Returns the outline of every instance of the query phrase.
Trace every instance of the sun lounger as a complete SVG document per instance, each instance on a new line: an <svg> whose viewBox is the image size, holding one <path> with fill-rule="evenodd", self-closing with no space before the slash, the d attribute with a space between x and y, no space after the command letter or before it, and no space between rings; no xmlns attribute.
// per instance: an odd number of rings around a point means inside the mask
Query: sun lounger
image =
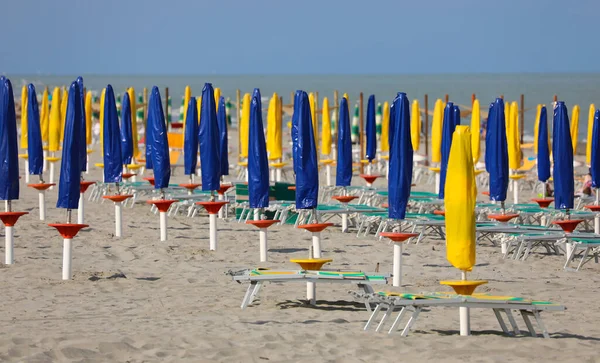
<svg viewBox="0 0 600 363"><path fill-rule="evenodd" d="M340 283L355 284L358 288L362 288L367 293L373 293L372 284L387 284L387 279L391 276L388 274L368 273L357 271L348 271L326 270L315 271L303 270L275 270L258 268L256 269L247 269L239 271L229 271L225 274L232 276L233 280L239 283L245 282L249 282L250 284L242 301L241 308L244 309L251 304L259 292L264 282L309 282L328 283ZM366 304L367 309L370 310L370 305Z"/></svg>
<svg viewBox="0 0 600 363"><path fill-rule="evenodd" d="M443 307L457 308L462 307L488 309L492 310L503 332L509 335L517 335L521 334L514 317L512 311L519 311L531 336L536 338L537 334L530 318L534 318L544 338L551 338L541 317L541 311L565 311L564 306L544 301L538 301L515 297L505 296L496 296L484 294L474 294L470 296L447 293L427 293L419 294L379 292L375 293L364 293L350 292L357 300L369 304L374 304L375 308L372 312L363 330L367 330L375 323L380 311L385 311L375 330L380 332L396 310L400 310L390 329L388 330L388 334L395 332L406 315L411 314L400 335L407 336L411 328L413 328L419 315L424 308ZM505 314L512 329L511 334L501 314Z"/></svg>

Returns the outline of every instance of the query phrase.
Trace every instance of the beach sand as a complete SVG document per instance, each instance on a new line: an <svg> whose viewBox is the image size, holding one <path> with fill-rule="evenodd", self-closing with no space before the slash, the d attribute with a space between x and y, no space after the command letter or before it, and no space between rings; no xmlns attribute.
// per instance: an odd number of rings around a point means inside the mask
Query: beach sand
<svg viewBox="0 0 600 363"><path fill-rule="evenodd" d="M319 284L317 290L318 306L304 304L305 284L266 284L259 300L244 311L239 307L247 286L234 283L224 272L252 267L296 268L288 259L307 257L311 235L290 226L273 226L269 231L269 263L259 264L258 233L254 226L219 221L219 248L217 252L208 252L208 219L205 215L192 219L181 216L168 219L169 241L159 242L158 217L143 203L123 210L124 238L114 238L114 217L112 203L86 203L86 223L91 224L74 239L73 281L61 281L62 240L56 231L38 220L36 192L26 187L22 179L21 200L13 202L13 210L31 212L20 220L15 229L15 265L0 267L0 281L3 288L0 315L4 328L0 334L0 361L6 362L322 362L425 361L463 362L570 361L597 361L600 333L596 300L600 289L600 266L591 262L578 273L562 271L563 257L534 254L525 262L503 260L499 248L486 245L477 248L477 265L469 278L490 280L478 291L548 300L567 305L568 311L543 314L552 339L503 336L492 311L471 309L472 337L459 337L459 310L437 308L421 313L413 332L407 337L361 330L370 314L348 295L349 285ZM460 278L460 273L446 261L443 240L428 239L417 245L411 244L404 250L403 289L387 286L385 290L418 292L447 290L439 285L440 280ZM372 270L380 262L382 272L392 272L392 247L387 242L340 233L336 226L323 232L323 256L334 259L329 268ZM48 222L65 222L65 211L54 209L57 189L48 193ZM101 180L101 170L93 167L86 179ZM180 168L171 182L186 182ZM98 152L92 154L91 166L100 159ZM418 186L418 190L432 190L433 186ZM379 180L376 186L385 186L385 180Z"/></svg>

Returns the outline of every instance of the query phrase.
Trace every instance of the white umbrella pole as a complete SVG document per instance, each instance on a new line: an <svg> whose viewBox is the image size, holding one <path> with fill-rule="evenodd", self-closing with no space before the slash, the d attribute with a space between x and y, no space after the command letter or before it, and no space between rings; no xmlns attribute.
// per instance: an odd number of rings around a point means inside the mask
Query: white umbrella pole
<svg viewBox="0 0 600 363"><path fill-rule="evenodd" d="M115 202L115 236L117 237L121 237L122 235L122 202Z"/></svg>
<svg viewBox="0 0 600 363"><path fill-rule="evenodd" d="M63 259L62 280L70 280L72 271L71 259L72 249L72 239L66 237L63 241Z"/></svg>
<svg viewBox="0 0 600 363"><path fill-rule="evenodd" d="M512 185L513 183L513 202L514 204L518 204L519 197L518 180L514 179Z"/></svg>
<svg viewBox="0 0 600 363"><path fill-rule="evenodd" d="M218 218L222 219L224 215L223 208L220 208L218 214ZM224 194L220 194L220 192L217 197L217 200L222 201L220 200L224 200Z"/></svg>
<svg viewBox="0 0 600 363"><path fill-rule="evenodd" d="M372 165L370 161L367 165L367 175L371 175L372 169Z"/></svg>
<svg viewBox="0 0 600 363"><path fill-rule="evenodd" d="M600 213L596 213L594 220L594 230L595 234L600 234ZM600 189L596 188L595 193L596 201L595 205L600 205L600 197L599 190Z"/></svg>
<svg viewBox="0 0 600 363"><path fill-rule="evenodd" d="M14 253L13 248L14 250L13 233L13 226L5 226L5 264L9 265L14 263ZM12 208L11 207L11 201L6 199L5 204L5 212L11 212Z"/></svg>
<svg viewBox="0 0 600 363"><path fill-rule="evenodd" d="M48 154L47 150L43 150L43 170L44 172L47 171L47 159L46 159L48 155Z"/></svg>
<svg viewBox="0 0 600 363"><path fill-rule="evenodd" d="M259 233L260 253L260 262L266 262L267 260L267 228L259 228Z"/></svg>
<svg viewBox="0 0 600 363"><path fill-rule="evenodd" d="M38 194L39 204L39 219L43 221L44 220L46 219L46 214L45 195L45 191L43 190L39 190Z"/></svg>
<svg viewBox="0 0 600 363"><path fill-rule="evenodd" d="M30 182L29 168L29 164L28 159L26 159L24 160L25 164L25 182L28 183Z"/></svg>
<svg viewBox="0 0 600 363"><path fill-rule="evenodd" d="M162 242L167 241L167 212L161 212L163 211L159 212L160 234L160 238Z"/></svg>
<svg viewBox="0 0 600 363"><path fill-rule="evenodd" d="M281 168L277 168L276 171L276 182L281 182L282 176L282 172Z"/></svg>
<svg viewBox="0 0 600 363"><path fill-rule="evenodd" d="M328 164L326 166L326 182L327 186L331 186L331 166L332 165Z"/></svg>
<svg viewBox="0 0 600 363"><path fill-rule="evenodd" d="M321 258L321 245L320 232L312 232L312 238L313 248L314 258Z"/></svg>
<svg viewBox="0 0 600 363"><path fill-rule="evenodd" d="M78 214L77 216L78 224L83 224L84 222L84 193L80 193L80 196L78 206Z"/></svg>
<svg viewBox="0 0 600 363"><path fill-rule="evenodd" d="M210 250L212 251L216 251L217 247L217 214L209 214L209 222L210 242L209 240L210 246Z"/></svg>
<svg viewBox="0 0 600 363"><path fill-rule="evenodd" d="M459 309L460 323L460 335L463 336L467 336L471 335L470 328L470 308L466 307L460 307ZM462 270L462 279L464 282L467 278L466 277L466 272Z"/></svg>
<svg viewBox="0 0 600 363"><path fill-rule="evenodd" d="M50 164L49 182L49 183L53 184L54 182L54 178L55 170L54 172L55 166L55 162L51 161ZM50 186L52 187L48 188L52 190L54 187L55 186Z"/></svg>
<svg viewBox="0 0 600 363"><path fill-rule="evenodd" d="M393 287L401 287L402 267L402 259L403 247L402 243L394 243L393 267Z"/></svg>
<svg viewBox="0 0 600 363"><path fill-rule="evenodd" d="M435 193L438 193L440 189L440 173L438 172L436 172L435 177ZM389 167L388 168L389 170Z"/></svg>

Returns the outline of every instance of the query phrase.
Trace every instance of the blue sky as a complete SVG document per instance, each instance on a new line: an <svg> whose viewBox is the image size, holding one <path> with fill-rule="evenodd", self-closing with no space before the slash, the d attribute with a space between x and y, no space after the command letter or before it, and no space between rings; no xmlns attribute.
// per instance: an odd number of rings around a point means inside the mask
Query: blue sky
<svg viewBox="0 0 600 363"><path fill-rule="evenodd" d="M344 74L394 73L398 74L449 73L558 72L600 72L600 49L597 45L600 29L597 24L600 0L507 0L503 1L467 0L371 0L264 0L240 1L229 0L193 1L139 0L60 0L50 1L28 0L1 0L2 4L2 41L0 45L0 73L25 74L37 73L48 74Z"/></svg>

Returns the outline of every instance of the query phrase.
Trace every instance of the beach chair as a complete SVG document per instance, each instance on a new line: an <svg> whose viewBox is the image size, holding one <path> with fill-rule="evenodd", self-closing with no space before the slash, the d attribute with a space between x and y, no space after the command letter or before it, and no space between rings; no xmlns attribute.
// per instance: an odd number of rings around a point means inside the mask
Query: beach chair
<svg viewBox="0 0 600 363"><path fill-rule="evenodd" d="M535 320L544 338L551 338L541 316L541 312L550 311L564 311L566 307L551 302L539 301L516 297L506 296L496 296L487 294L459 295L451 293L424 293L420 294L385 292L367 293L350 292L357 300L375 306L363 330L367 330L375 323L380 312L386 311L374 331L380 332L396 310L400 310L390 329L388 330L388 334L395 332L406 315L410 314L408 321L402 330L401 335L405 337L414 326L424 308L444 307L449 308L457 308L464 307L471 308L488 309L492 310L503 332L508 335L521 335L512 311L518 311L523 319L529 333L533 338L538 336L530 318ZM511 326L512 333L507 326L502 315L505 314Z"/></svg>
<svg viewBox="0 0 600 363"><path fill-rule="evenodd" d="M260 291L263 284L267 282L306 282L331 283L342 283L355 285L360 289L367 293L373 293L373 289L370 285L379 284L387 284L387 280L390 276L389 274L369 273L358 271L326 270L313 271L309 270L274 270L263 268L256 268L237 271L228 271L226 274L232 277L233 281L240 283L247 282L250 284L242 301L241 308L244 309L252 303ZM366 307L370 312L370 304L366 303Z"/></svg>
<svg viewBox="0 0 600 363"><path fill-rule="evenodd" d="M600 236L596 235L595 238L577 238L579 237L571 238L564 238L558 241L556 245L565 244L569 246L566 250L566 261L563 268L568 271L579 271L584 264L594 259L595 263L598 263L600 250ZM570 267L571 263L575 263L577 267L575 268ZM577 263L577 258L580 261Z"/></svg>

